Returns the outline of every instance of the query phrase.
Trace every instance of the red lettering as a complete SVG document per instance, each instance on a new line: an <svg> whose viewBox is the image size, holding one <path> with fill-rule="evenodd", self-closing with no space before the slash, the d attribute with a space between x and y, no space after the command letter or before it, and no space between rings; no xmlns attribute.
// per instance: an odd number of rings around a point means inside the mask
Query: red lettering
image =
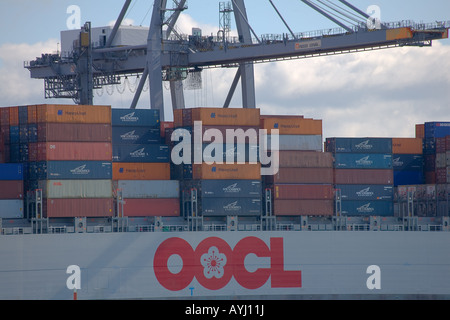
<svg viewBox="0 0 450 320"><path fill-rule="evenodd" d="M179 291L188 287L195 277L201 286L210 290L218 290L224 288L231 280L233 276L242 287L252 290L262 287L271 278L271 288L301 288L301 271L288 271L284 270L283 238L270 238L270 249L265 242L256 237L247 237L239 241L233 249L223 239L216 237L211 237L200 242L195 251L188 242L180 238L171 238L166 240L157 248L154 258L154 272L159 283L168 290ZM250 254L254 254L260 258L270 258L270 268L258 268L253 272L249 272L245 266L245 259ZM179 255L182 260L181 270L177 273L172 273L169 269L168 262L172 255Z"/></svg>

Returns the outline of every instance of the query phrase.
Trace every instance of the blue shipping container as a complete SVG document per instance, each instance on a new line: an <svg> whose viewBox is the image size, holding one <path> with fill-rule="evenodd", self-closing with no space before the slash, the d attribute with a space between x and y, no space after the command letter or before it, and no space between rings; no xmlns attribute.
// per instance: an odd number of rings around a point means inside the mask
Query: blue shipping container
<svg viewBox="0 0 450 320"><path fill-rule="evenodd" d="M326 151L330 152L339 153L376 153L387 154L392 153L392 138L326 138Z"/></svg>
<svg viewBox="0 0 450 320"><path fill-rule="evenodd" d="M441 138L450 135L450 122L428 122L424 124L425 130L425 138Z"/></svg>
<svg viewBox="0 0 450 320"><path fill-rule="evenodd" d="M159 110L147 109L144 110L142 109L133 110L129 109L119 109L111 108L112 116L112 126L130 126L134 127L139 126L147 127L160 128L160 115Z"/></svg>
<svg viewBox="0 0 450 320"><path fill-rule="evenodd" d="M262 211L262 200L258 197L256 198L203 198L200 205L201 211L204 216L260 216Z"/></svg>
<svg viewBox="0 0 450 320"><path fill-rule="evenodd" d="M9 127L10 143L12 144L19 143L20 141L20 131L19 126L11 126Z"/></svg>
<svg viewBox="0 0 450 320"><path fill-rule="evenodd" d="M28 130L28 142L37 142L38 140L38 133L37 124L29 124L27 128Z"/></svg>
<svg viewBox="0 0 450 320"><path fill-rule="evenodd" d="M424 180L425 180L423 171L394 171L394 186L396 187L400 185L413 185L424 184Z"/></svg>
<svg viewBox="0 0 450 320"><path fill-rule="evenodd" d="M423 155L405 154L396 154L394 155L393 156L393 169L397 171L423 171L424 167L424 159Z"/></svg>
<svg viewBox="0 0 450 320"><path fill-rule="evenodd" d="M336 153L335 156L335 162L334 164L335 168L344 169L392 169L392 154L368 154L346 153Z"/></svg>
<svg viewBox="0 0 450 320"><path fill-rule="evenodd" d="M341 190L341 198L343 201L350 200L360 200L364 201L371 200L393 200L394 196L394 191L393 185L336 185L335 188Z"/></svg>
<svg viewBox="0 0 450 320"><path fill-rule="evenodd" d="M393 201L378 201L342 201L342 214L348 216L394 216Z"/></svg>
<svg viewBox="0 0 450 320"><path fill-rule="evenodd" d="M169 148L167 145L157 144L147 144L145 145L113 145L113 162L127 162L162 163L166 163L170 161L170 157Z"/></svg>
<svg viewBox="0 0 450 320"><path fill-rule="evenodd" d="M204 198L208 197L217 198L227 197L230 198L243 198L247 197L260 198L262 194L262 185L261 181L253 180L195 180L191 181L183 182L183 190L189 190L195 187L198 191L198 196Z"/></svg>
<svg viewBox="0 0 450 320"><path fill-rule="evenodd" d="M19 163L2 163L4 164L0 164L0 180L22 180L24 179L23 168L23 164Z"/></svg>
<svg viewBox="0 0 450 320"><path fill-rule="evenodd" d="M50 161L46 162L36 162L31 165L34 166L35 173L31 171L30 173L34 179L32 180L50 180L54 179L61 180L93 180L99 179L103 180L112 179L112 162L98 161Z"/></svg>
<svg viewBox="0 0 450 320"><path fill-rule="evenodd" d="M115 144L161 144L161 134L159 128L147 127L142 127L112 126L112 143Z"/></svg>

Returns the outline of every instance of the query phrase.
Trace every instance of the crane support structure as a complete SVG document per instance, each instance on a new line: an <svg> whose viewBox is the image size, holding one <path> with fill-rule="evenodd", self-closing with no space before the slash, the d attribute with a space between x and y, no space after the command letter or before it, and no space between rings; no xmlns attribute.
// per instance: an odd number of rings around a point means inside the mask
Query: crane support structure
<svg viewBox="0 0 450 320"><path fill-rule="evenodd" d="M150 108L160 110L162 121L167 117L164 113L163 82L167 80L170 84L173 110L185 108L183 92L183 82L189 73L198 72L206 68L237 68L236 75L223 107L228 107L239 80L242 87L242 108L256 108L254 69L254 63L260 63L307 58L406 46L431 46L433 40L448 38L449 23L439 22L428 24L405 21L393 23L382 23L378 29L370 29L368 24L361 23L351 27L340 21L339 28L307 33L294 33L271 0L270 3L289 31L287 34L268 37L257 37L248 20L244 0L232 0L232 8L234 13L238 34L237 38L190 36L177 34L175 26L180 13L186 9L185 0L174 0L174 9L167 9L167 0L155 0L154 2L147 43L130 46L111 46L118 27L116 22L113 34L104 46L92 46L92 39L86 39L90 34L90 22L80 32L80 46L68 57L46 54L24 65L30 72L31 78L45 80L45 98L71 98L78 104L92 104L94 89L121 83L121 78L136 75L142 76L130 108L136 108L145 82L149 79L150 95ZM364 19L369 16L344 0L338 0ZM301 0L306 4L328 17L330 15L310 0ZM132 0L127 0L119 16L118 22L122 19ZM331 20L337 23L335 16Z"/></svg>

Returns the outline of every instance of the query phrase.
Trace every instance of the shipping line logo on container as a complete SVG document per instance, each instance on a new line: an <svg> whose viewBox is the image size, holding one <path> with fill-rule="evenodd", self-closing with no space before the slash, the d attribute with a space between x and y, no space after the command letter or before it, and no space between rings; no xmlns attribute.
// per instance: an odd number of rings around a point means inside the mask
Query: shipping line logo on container
<svg viewBox="0 0 450 320"><path fill-rule="evenodd" d="M139 117L137 116L135 116L135 112L131 112L133 113L130 113L126 115L120 117L120 120L123 122L137 122L139 121Z"/></svg>
<svg viewBox="0 0 450 320"><path fill-rule="evenodd" d="M262 239L255 237L247 237L240 240L233 248L223 239L216 237L207 238L200 242L194 249L190 243L181 238L174 237L166 240L160 244L155 253L153 262L155 275L159 283L169 291L180 291L188 288L195 278L202 287L211 290L220 290L229 284L233 277L236 282L245 289L254 290L260 288L270 280L270 288L302 288L302 275L300 270L290 271L285 270L283 238L270 238L270 248ZM259 258L270 258L270 266L265 259L264 264L251 266L252 270L248 270L244 262L248 255L255 255ZM173 268L173 259L182 259L176 265L182 267Z"/></svg>
<svg viewBox="0 0 450 320"><path fill-rule="evenodd" d="M76 168L70 170L71 173L75 175L88 175L90 173L90 169L86 169L87 164L80 166Z"/></svg>
<svg viewBox="0 0 450 320"><path fill-rule="evenodd" d="M269 135L266 129L257 130L250 128L245 131L241 128L226 130L225 141L221 130L212 128L207 130L203 133L202 121L194 121L193 138L191 132L186 129L180 128L174 130L171 136L171 142L180 142L174 146L171 153L171 160L175 165L179 165L183 164L188 165L205 163L209 165L232 164L254 164L261 163L261 175L274 175L278 173L279 169L279 130L275 129L271 130L270 149L268 145L268 139ZM246 161L247 150L248 148L248 161ZM211 143L204 148L204 146L207 142ZM218 169L216 167L212 167L213 171ZM224 150L226 150L224 162Z"/></svg>
<svg viewBox="0 0 450 320"><path fill-rule="evenodd" d="M239 183L235 183L231 185L224 188L223 189L224 192L227 193L237 193L241 192L241 188L237 186L238 184Z"/></svg>
<svg viewBox="0 0 450 320"><path fill-rule="evenodd" d="M370 187L369 187L367 188L366 188L358 192L356 192L356 193L358 197L372 197L374 194L375 193L370 191Z"/></svg>
<svg viewBox="0 0 450 320"><path fill-rule="evenodd" d="M355 145L355 148L361 150L369 150L373 149L373 145L369 144L370 140L365 140L367 141L364 141L360 143Z"/></svg>
<svg viewBox="0 0 450 320"><path fill-rule="evenodd" d="M357 209L358 213L369 214L373 212L374 212L374 208L371 207L371 203L368 203L358 208Z"/></svg>
<svg viewBox="0 0 450 320"><path fill-rule="evenodd" d="M369 157L371 156L368 156L364 157L358 160L356 160L356 164L362 166L371 166L373 163L373 161L369 160Z"/></svg>
<svg viewBox="0 0 450 320"><path fill-rule="evenodd" d="M129 132L128 132L124 134L120 135L121 140L126 141L134 141L138 140L139 136L135 134L136 130L134 130Z"/></svg>

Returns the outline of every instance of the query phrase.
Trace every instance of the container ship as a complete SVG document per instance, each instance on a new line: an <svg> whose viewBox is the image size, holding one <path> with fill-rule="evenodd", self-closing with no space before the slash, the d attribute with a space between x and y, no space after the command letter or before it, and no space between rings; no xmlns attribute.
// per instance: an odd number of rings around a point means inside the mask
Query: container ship
<svg viewBox="0 0 450 320"><path fill-rule="evenodd" d="M257 109L192 108L174 111L174 122L162 121L158 110L128 109L83 105L29 105L0 108L0 299L152 299L450 299L449 211L450 177L450 122L418 123L411 138L352 137L323 137L322 121L301 116L264 115ZM231 133L246 133L242 139L227 136Z"/></svg>

